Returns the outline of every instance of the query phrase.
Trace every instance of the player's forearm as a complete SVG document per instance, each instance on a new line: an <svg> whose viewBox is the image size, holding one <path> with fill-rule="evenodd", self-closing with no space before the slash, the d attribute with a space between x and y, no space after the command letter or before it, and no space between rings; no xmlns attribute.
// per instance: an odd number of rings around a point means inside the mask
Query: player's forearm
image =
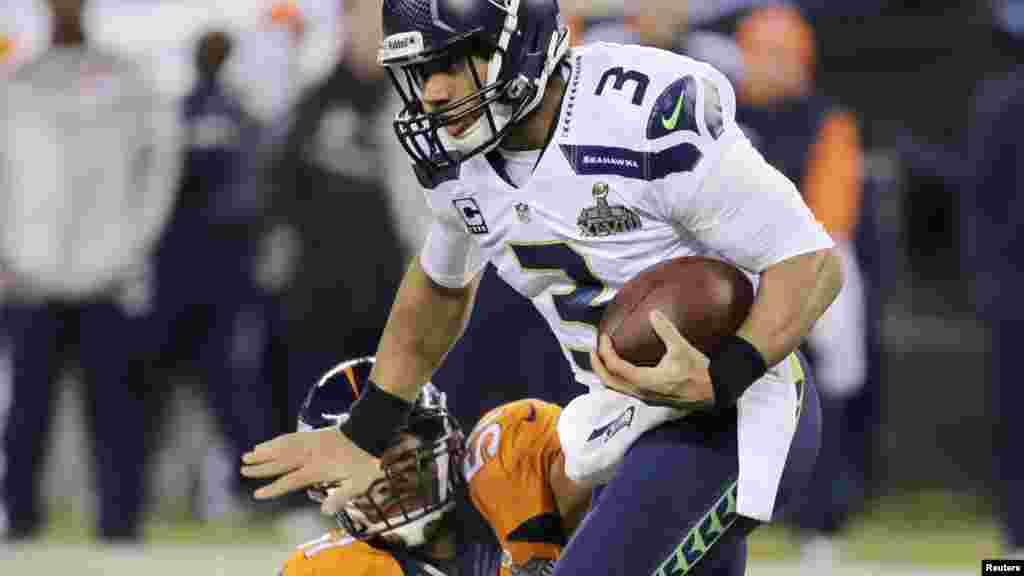
<svg viewBox="0 0 1024 576"><path fill-rule="evenodd" d="M839 259L832 249L827 249L793 257L771 266L762 273L756 297L749 316L736 333L751 343L763 356L768 366L775 365L796 349L807 335L816 320L822 315L838 294L843 282Z"/></svg>
<svg viewBox="0 0 1024 576"><path fill-rule="evenodd" d="M386 391L410 401L414 400L421 386L429 380L445 355L459 337L472 305L478 279L461 289L443 288L428 277L415 257L403 279L378 346L375 364L370 378Z"/></svg>

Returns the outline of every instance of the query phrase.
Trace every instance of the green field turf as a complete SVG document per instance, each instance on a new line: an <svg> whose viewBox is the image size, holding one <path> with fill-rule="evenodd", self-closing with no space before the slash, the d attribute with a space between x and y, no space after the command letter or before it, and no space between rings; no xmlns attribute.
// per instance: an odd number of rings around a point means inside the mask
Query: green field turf
<svg viewBox="0 0 1024 576"><path fill-rule="evenodd" d="M999 556L1000 550L998 529L989 509L976 498L939 493L924 493L885 498L875 502L853 521L844 538L838 542L843 565L884 567L869 570L903 574L934 573L975 573L980 559ZM267 566L261 573L274 575L278 563L286 557L294 544L267 520L242 524L201 523L190 520L182 513L172 514L146 524L147 550L138 554L125 550L95 547L91 541L88 521L67 515L51 514L51 523L41 541L17 548L16 556L35 565L48 562L91 565L97 562L109 562L124 566L124 570L110 567L93 573L123 574L133 562L143 563L161 558L201 565L207 560L221 565L217 573L234 574L258 564ZM772 526L760 529L751 537L749 547L750 567L767 567L761 573L774 574L773 570L783 571L797 559L797 536L784 527ZM15 568L9 549L0 559L0 566Z"/></svg>

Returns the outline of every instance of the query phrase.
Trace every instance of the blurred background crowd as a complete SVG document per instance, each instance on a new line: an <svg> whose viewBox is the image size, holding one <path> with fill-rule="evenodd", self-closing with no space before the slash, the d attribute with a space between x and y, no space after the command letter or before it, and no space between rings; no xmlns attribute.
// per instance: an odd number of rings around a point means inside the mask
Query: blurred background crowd
<svg viewBox="0 0 1024 576"><path fill-rule="evenodd" d="M402 272L424 237L428 214L407 159L391 132L398 99L384 70L375 65L381 0L0 0L0 532L9 541L34 541L70 516L90 526L97 542L139 543L147 523L174 512L196 522L277 522L306 537L301 500L255 507L235 469L242 450L293 427L301 398L320 374L342 359L372 353ZM806 344L823 394L826 441L815 490L791 524L803 559L830 563L847 526L880 502L904 502L937 492L940 512L977 502L980 521L997 526L992 550L1024 550L1024 423L1013 411L1024 399L1015 377L1015 334L1024 322L1024 248L1016 238L1017 216L1024 216L1020 126L1024 121L1024 1L945 2L693 0L561 0L577 43L605 41L654 45L713 63L733 81L738 97L737 120L768 160L798 184L812 210L833 235L844 258L848 284ZM540 389L544 374L568 369L537 313L488 270L471 324L434 382L450 391L455 413L468 428L485 409L512 398L535 396L565 403L575 391Z"/></svg>

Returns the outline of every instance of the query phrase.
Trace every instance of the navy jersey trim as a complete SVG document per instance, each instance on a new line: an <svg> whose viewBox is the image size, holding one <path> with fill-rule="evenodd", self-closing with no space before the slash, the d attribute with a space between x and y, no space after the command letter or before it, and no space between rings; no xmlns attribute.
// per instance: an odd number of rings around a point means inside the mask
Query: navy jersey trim
<svg viewBox="0 0 1024 576"><path fill-rule="evenodd" d="M560 149L573 170L577 175L616 175L628 178L648 181L657 180L675 173L692 172L703 155L695 144L684 142L657 152L645 152L624 148L601 146L575 145L560 145Z"/></svg>
<svg viewBox="0 0 1024 576"><path fill-rule="evenodd" d="M430 171L426 169L418 164L413 164L413 170L421 186L428 190L433 190L438 186L446 182L459 179L460 174L460 164L456 164L443 170L437 171Z"/></svg>
<svg viewBox="0 0 1024 576"><path fill-rule="evenodd" d="M533 517L523 523L507 535L507 540L524 542L543 543L565 546L567 542L563 528L561 518L557 513L546 513Z"/></svg>
<svg viewBox="0 0 1024 576"><path fill-rule="evenodd" d="M506 183L513 188L519 188L514 183L507 171L507 164L504 158L499 151L496 149L485 154L484 157L498 176Z"/></svg>
<svg viewBox="0 0 1024 576"><path fill-rule="evenodd" d="M587 372L592 372L594 371L591 363L589 353L588 351L574 350L570 349L570 354L574 363L581 369Z"/></svg>

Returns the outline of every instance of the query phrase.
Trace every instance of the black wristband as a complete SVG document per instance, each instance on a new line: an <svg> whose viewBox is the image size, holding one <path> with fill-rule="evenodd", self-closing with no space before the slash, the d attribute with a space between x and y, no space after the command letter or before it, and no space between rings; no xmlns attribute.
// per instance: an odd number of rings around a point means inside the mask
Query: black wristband
<svg viewBox="0 0 1024 576"><path fill-rule="evenodd" d="M382 389L371 380L367 380L362 392L359 397L352 405L349 412L349 418L339 425L339 430L357 446L375 457L379 457L391 446L396 432L406 424L413 407L411 403Z"/></svg>
<svg viewBox="0 0 1024 576"><path fill-rule="evenodd" d="M733 405L742 394L757 380L767 372L767 364L760 352L749 341L734 335L724 339L717 351L710 357L709 370L714 396L715 408L725 408Z"/></svg>

